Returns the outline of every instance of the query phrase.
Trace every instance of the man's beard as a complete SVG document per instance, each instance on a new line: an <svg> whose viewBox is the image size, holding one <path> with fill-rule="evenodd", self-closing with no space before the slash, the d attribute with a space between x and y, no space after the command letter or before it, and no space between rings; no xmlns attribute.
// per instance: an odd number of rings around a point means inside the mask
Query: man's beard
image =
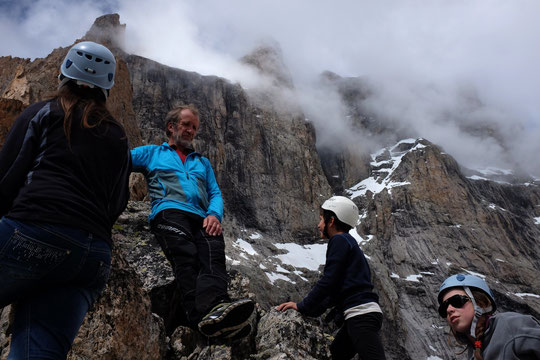
<svg viewBox="0 0 540 360"><path fill-rule="evenodd" d="M180 136L175 136L174 139L176 145L181 147L184 148L192 148L192 144L193 140L189 140L185 139Z"/></svg>

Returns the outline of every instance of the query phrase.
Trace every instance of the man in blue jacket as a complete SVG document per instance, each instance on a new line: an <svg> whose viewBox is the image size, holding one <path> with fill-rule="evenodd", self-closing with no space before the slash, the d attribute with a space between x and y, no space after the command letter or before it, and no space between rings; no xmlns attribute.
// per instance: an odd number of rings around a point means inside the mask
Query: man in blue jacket
<svg viewBox="0 0 540 360"><path fill-rule="evenodd" d="M237 336L245 326L255 306L251 300L242 300L231 302L227 293L227 275L225 261L225 248L221 224L223 213L223 203L221 193L209 160L193 150L192 142L199 128L199 114L196 108L190 105L175 108L166 115L165 124L168 141L160 145L148 145L135 148L131 151L133 170L144 174L147 181L148 192L152 203L152 211L149 217L151 229L172 266L180 293L180 303L184 310L190 326L196 327L207 337L220 336L224 337Z"/></svg>
<svg viewBox="0 0 540 360"><path fill-rule="evenodd" d="M323 275L304 299L300 303L290 302L283 303L277 307L277 311L284 311L288 309L294 309L307 316L319 316L329 307L334 306L338 313L339 318L344 319L345 323L340 329L330 347L332 360L350 359L357 353L362 360L385 360L384 350L379 335L382 323L382 311L378 304L378 295L372 291L371 272L366 259L356 240L347 232L357 225L359 214L358 209L352 200L342 196L334 196L323 203L318 228L322 238L329 239L326 256L326 261Z"/></svg>

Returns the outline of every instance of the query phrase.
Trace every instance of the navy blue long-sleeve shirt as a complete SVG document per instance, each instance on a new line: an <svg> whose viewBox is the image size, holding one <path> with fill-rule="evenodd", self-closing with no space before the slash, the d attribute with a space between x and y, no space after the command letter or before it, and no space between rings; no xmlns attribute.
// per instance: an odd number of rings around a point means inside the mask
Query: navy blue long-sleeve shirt
<svg viewBox="0 0 540 360"><path fill-rule="evenodd" d="M312 316L318 316L330 306L336 306L340 311L344 311L352 307L370 302L378 302L378 295L372 291L373 287L370 269L366 259L356 240L349 233L341 233L333 236L329 241L326 254L326 261L323 274L307 296L297 305L298 311L305 315Z"/></svg>
<svg viewBox="0 0 540 360"><path fill-rule="evenodd" d="M71 140L69 144L64 133L64 113L57 99L32 104L17 118L0 152L0 215L23 221L52 223L84 229L110 242L111 229L117 218L126 206L129 196L128 182L131 166L128 142L123 127L111 118L91 129L81 127L82 109L76 109L72 117Z"/></svg>

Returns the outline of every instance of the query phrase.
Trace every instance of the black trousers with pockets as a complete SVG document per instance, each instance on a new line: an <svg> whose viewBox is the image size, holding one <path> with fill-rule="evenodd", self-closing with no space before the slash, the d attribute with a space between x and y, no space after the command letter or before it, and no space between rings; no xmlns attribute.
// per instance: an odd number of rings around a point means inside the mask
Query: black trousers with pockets
<svg viewBox="0 0 540 360"><path fill-rule="evenodd" d="M158 213L151 223L151 229L164 252L172 267L177 283L180 294L180 304L184 309L188 321L191 326L195 326L200 320L212 307L221 302L230 300L227 293L227 276L225 260L225 248L223 235L211 236L202 228L203 219L195 214L173 209L168 209Z"/></svg>
<svg viewBox="0 0 540 360"><path fill-rule="evenodd" d="M379 335L379 331L382 325L382 314L378 312L372 312L366 314L353 317L346 320L344 325L340 329L330 347L333 360L349 360L357 353L360 360L385 360L384 350Z"/></svg>

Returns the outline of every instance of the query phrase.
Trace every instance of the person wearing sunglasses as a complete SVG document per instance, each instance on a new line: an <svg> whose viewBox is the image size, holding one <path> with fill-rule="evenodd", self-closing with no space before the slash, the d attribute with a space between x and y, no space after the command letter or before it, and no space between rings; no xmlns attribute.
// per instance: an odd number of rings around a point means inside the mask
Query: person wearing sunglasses
<svg viewBox="0 0 540 360"><path fill-rule="evenodd" d="M438 296L439 310L439 315L447 320L451 331L458 343L466 346L464 351L468 350L468 358L472 360L511 359L540 359L540 322L532 316L511 312L494 313L497 308L492 291L484 280L476 276L471 275L457 274L446 279L440 287Z"/></svg>

